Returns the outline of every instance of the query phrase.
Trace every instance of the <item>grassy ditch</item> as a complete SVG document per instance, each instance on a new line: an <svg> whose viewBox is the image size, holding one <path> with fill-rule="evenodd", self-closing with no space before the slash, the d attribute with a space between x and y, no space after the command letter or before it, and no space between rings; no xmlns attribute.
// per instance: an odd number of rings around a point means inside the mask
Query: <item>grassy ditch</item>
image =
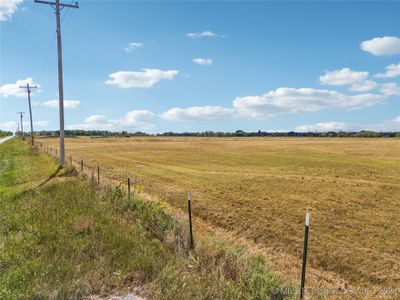
<svg viewBox="0 0 400 300"><path fill-rule="evenodd" d="M58 169L53 161L15 138L0 145L0 299L81 299L92 295L103 296L127 293L133 291L150 299L281 299L281 285L268 268L264 257L250 253L244 248L228 248L221 239L214 236L207 236L197 241L195 254L187 251L186 225L168 213L158 204L135 197L128 199L119 188L98 188L83 177L75 176L73 169Z"/></svg>

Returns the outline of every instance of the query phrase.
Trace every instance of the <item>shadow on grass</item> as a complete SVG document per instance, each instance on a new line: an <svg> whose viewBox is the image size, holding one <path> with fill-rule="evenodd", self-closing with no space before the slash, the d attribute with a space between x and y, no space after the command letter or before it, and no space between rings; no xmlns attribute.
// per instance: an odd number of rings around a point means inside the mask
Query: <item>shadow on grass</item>
<svg viewBox="0 0 400 300"><path fill-rule="evenodd" d="M58 176L59 172L63 169L61 168L63 167L59 166L58 167L54 173L53 173L46 179L37 186L35 188L31 189L30 190L34 191L38 189L43 186L49 182L54 178Z"/></svg>
<svg viewBox="0 0 400 300"><path fill-rule="evenodd" d="M38 185L36 187L25 190L18 194L14 196L14 200L19 199L25 196L26 195L34 192L48 183L54 178L58 176L60 172L63 168L60 166L51 174L50 174L48 178L47 178L42 182Z"/></svg>

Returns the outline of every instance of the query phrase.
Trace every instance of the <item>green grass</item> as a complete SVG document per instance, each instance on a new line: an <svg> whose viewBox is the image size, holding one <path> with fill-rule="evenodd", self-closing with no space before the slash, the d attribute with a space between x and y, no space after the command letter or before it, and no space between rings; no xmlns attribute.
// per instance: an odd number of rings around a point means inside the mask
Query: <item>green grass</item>
<svg viewBox="0 0 400 300"><path fill-rule="evenodd" d="M140 286L148 298L161 299L275 299L281 285L268 268L263 256L249 254L245 248L228 248L221 239L207 235L197 241L196 253L188 253L185 228L183 224L156 203L146 201L139 198L128 199L119 188L110 189L94 186L82 177L73 176L74 169L58 169L53 161L15 138L0 145L0 299L79 299L92 295L108 295L126 292Z"/></svg>

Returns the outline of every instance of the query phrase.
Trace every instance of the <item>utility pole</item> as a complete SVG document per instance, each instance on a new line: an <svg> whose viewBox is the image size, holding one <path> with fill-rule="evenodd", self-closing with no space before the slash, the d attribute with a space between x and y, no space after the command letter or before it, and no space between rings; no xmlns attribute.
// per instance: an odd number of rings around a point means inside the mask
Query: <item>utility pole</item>
<svg viewBox="0 0 400 300"><path fill-rule="evenodd" d="M34 143L33 128L32 112L31 105L30 93L31 95L31 88L37 88L37 86L30 86L28 82L26 85L27 86L20 86L20 88L22 88L26 89L28 97L29 108L30 118L31 136L31 144L33 147Z"/></svg>
<svg viewBox="0 0 400 300"><path fill-rule="evenodd" d="M21 129L22 139L25 140L23 128L23 116L24 112L18 112L16 113L20 115L20 121Z"/></svg>
<svg viewBox="0 0 400 300"><path fill-rule="evenodd" d="M62 58L61 30L60 12L64 7L73 8L80 8L77 2L74 4L64 4L57 0L53 2L38 0L34 0L35 3L48 4L54 9L56 14L57 34L58 61L58 73L59 95L59 104L60 126L60 165L63 166L65 159L64 132L64 104L63 83Z"/></svg>

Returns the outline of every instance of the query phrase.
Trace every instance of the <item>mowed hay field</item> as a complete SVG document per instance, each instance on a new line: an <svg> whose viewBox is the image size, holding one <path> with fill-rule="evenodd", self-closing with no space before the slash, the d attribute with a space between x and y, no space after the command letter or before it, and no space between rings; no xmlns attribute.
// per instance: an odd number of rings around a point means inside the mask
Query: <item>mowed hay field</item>
<svg viewBox="0 0 400 300"><path fill-rule="evenodd" d="M94 139L82 137L66 139L67 156L72 155L76 161L84 158L85 164L93 166L100 165L102 174L111 178L125 180L128 171L133 177L142 179L147 191L161 197L175 207L186 209L185 192L191 190L194 214L215 226L219 226L267 247L271 247L301 259L305 210L311 209L311 221L309 247L309 264L318 269L335 272L355 286L367 286L400 287L400 139L278 138L189 138L185 137L99 138ZM43 138L38 141L58 149L58 138Z"/></svg>

